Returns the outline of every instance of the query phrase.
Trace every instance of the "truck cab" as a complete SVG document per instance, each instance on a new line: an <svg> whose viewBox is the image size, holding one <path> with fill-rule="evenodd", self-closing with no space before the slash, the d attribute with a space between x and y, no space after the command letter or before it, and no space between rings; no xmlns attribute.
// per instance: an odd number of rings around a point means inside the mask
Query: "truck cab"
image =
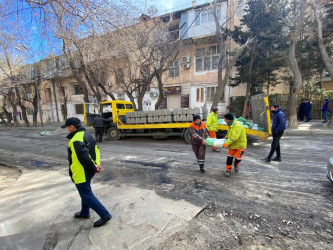
<svg viewBox="0 0 333 250"><path fill-rule="evenodd" d="M99 113L102 114L102 117L110 120L110 124L108 124L107 128L110 127L116 127L118 123L124 123L125 121L125 116L127 112L134 112L133 105L131 102L127 101L118 100L115 100L111 101L104 101L99 104L85 103L84 106L84 121L86 125L92 125L95 118Z"/></svg>

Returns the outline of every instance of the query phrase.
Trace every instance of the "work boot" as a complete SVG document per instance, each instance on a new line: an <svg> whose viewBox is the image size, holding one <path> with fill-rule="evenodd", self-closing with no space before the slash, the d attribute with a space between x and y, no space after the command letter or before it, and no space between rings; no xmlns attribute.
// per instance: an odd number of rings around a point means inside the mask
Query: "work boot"
<svg viewBox="0 0 333 250"><path fill-rule="evenodd" d="M261 159L263 162L271 162L271 159L268 157Z"/></svg>
<svg viewBox="0 0 333 250"><path fill-rule="evenodd" d="M220 150L216 149L211 150L214 152L220 152Z"/></svg>
<svg viewBox="0 0 333 250"><path fill-rule="evenodd" d="M100 218L98 221L94 222L93 226L96 227L100 227L106 224L112 217L110 214L109 215L103 218Z"/></svg>
<svg viewBox="0 0 333 250"><path fill-rule="evenodd" d="M89 216L82 216L80 212L76 212L74 215L75 218L88 219L91 217Z"/></svg>
<svg viewBox="0 0 333 250"><path fill-rule="evenodd" d="M204 166L205 165L200 165L200 171L201 173L205 173Z"/></svg>
<svg viewBox="0 0 333 250"><path fill-rule="evenodd" d="M237 172L239 172L239 165L235 166L237 165L234 166L234 171Z"/></svg>
<svg viewBox="0 0 333 250"><path fill-rule="evenodd" d="M230 171L226 171L225 173L225 177L230 177L231 173Z"/></svg>
<svg viewBox="0 0 333 250"><path fill-rule="evenodd" d="M272 161L276 161L281 162L281 157L277 157L277 156L274 158L270 160Z"/></svg>

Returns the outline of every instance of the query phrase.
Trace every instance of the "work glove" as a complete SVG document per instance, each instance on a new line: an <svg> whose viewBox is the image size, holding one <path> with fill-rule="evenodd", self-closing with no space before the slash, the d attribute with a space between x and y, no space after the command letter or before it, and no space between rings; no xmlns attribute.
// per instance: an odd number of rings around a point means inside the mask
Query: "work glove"
<svg viewBox="0 0 333 250"><path fill-rule="evenodd" d="M225 142L223 145L224 148L228 148L228 146Z"/></svg>

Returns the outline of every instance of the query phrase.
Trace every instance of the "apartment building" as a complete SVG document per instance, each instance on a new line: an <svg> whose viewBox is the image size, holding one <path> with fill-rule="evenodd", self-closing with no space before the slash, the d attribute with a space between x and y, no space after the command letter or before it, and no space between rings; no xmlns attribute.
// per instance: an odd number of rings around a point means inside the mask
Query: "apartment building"
<svg viewBox="0 0 333 250"><path fill-rule="evenodd" d="M209 110L216 92L218 77L218 65L220 49L217 43L216 32L216 27L212 13L212 3L197 5L195 0L191 7L157 17L168 25L170 31L177 41L181 40L184 45L175 59L168 63L168 69L163 74L164 96L160 108L205 107ZM35 79L40 79L38 85L43 121L48 122L62 121L66 115L68 117L75 116L83 120L83 90L73 75L66 57L61 56L47 58L37 63L38 71L35 64L30 66L30 79L34 84L27 85L24 89L25 98L32 100L36 89ZM241 9L236 12L237 1L230 1L220 0L216 7L218 21L231 29L238 24L243 13ZM233 88L226 84L223 95L220 99L218 108L223 113L227 112L230 99L232 97L245 95L246 87L241 85ZM154 110L159 94L157 81L154 79L143 98L143 110ZM108 72L104 87L113 94L116 99L123 100L130 100L123 90L117 86L117 78L113 72ZM271 87L269 93L289 94L289 87L281 84L277 88ZM32 119L33 110L30 102L28 108L28 118ZM96 99L90 91L89 96L89 103L97 103ZM140 21L146 21L151 18L143 14ZM111 100L109 96L102 94L102 99ZM231 43L228 50L233 50L236 45ZM324 84L330 80L325 78ZM330 87L324 86L327 90ZM232 72L233 77L236 72Z"/></svg>

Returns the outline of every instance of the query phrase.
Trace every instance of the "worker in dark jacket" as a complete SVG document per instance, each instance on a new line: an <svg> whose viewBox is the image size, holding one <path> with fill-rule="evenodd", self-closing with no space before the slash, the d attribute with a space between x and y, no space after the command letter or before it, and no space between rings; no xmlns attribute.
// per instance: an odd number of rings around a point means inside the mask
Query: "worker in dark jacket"
<svg viewBox="0 0 333 250"><path fill-rule="evenodd" d="M89 209L92 208L101 218L93 223L94 227L99 227L105 225L112 217L105 207L104 207L94 195L91 189L91 180L95 174L101 172L100 157L100 152L92 135L85 130L85 128L81 127L81 122L78 118L72 117L73 118L68 118L62 128L66 128L69 133L67 137L70 140L68 146L69 175L75 184L81 198L81 211L74 214L74 218L89 219Z"/></svg>
<svg viewBox="0 0 333 250"><path fill-rule="evenodd" d="M265 158L261 160L265 162L276 161L281 161L280 140L286 128L286 117L285 115L279 107L278 105L272 105L271 108L272 113L274 114L272 127L271 127L273 139L271 146L271 150L267 158ZM271 159L275 151L277 156L275 158Z"/></svg>
<svg viewBox="0 0 333 250"><path fill-rule="evenodd" d="M102 142L102 140L104 129L104 122L108 122L110 120L103 118L101 114L97 114L99 115L94 119L93 123L95 130L95 140L101 142Z"/></svg>
<svg viewBox="0 0 333 250"><path fill-rule="evenodd" d="M328 114L330 114L332 112L331 107L331 103L327 97L325 100L325 102L321 110L322 112L322 116L324 120L323 123L327 123L328 121Z"/></svg>
<svg viewBox="0 0 333 250"><path fill-rule="evenodd" d="M304 122L309 122L311 120L311 116L310 116L312 109L312 104L309 99L306 99L305 104L305 111L306 121Z"/></svg>
<svg viewBox="0 0 333 250"><path fill-rule="evenodd" d="M304 121L305 112L305 108L306 104L304 100L305 99L301 99L301 104L300 102L298 114L299 118L300 121Z"/></svg>
<svg viewBox="0 0 333 250"><path fill-rule="evenodd" d="M204 166L205 158L206 142L205 140L208 136L208 132L205 126L204 122L201 121L201 117L198 115L194 115L193 119L193 123L191 123L189 128L190 132L192 145L192 149L198 161L201 173L205 173Z"/></svg>

